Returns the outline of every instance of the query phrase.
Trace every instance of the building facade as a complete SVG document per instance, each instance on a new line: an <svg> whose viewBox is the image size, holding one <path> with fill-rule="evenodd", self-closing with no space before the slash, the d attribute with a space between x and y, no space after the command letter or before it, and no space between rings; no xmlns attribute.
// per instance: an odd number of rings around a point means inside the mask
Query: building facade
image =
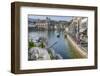
<svg viewBox="0 0 100 76"><path fill-rule="evenodd" d="M51 20L50 18L46 17L47 18L42 20L40 19L34 19L30 21L28 21L29 23L29 27L37 28L39 30L40 28L40 30L42 29L45 30L43 29L48 30L56 30L57 28L57 30L61 29L65 29L68 24L68 22L66 21L61 21Z"/></svg>
<svg viewBox="0 0 100 76"><path fill-rule="evenodd" d="M87 33L88 27L88 18L86 17L73 17L73 18L68 28L68 32L70 36L74 39L75 42L83 47L86 47L87 50L88 38L88 31Z"/></svg>
<svg viewBox="0 0 100 76"><path fill-rule="evenodd" d="M37 25L35 26L39 29L48 29L48 22L45 20L38 20L35 25Z"/></svg>

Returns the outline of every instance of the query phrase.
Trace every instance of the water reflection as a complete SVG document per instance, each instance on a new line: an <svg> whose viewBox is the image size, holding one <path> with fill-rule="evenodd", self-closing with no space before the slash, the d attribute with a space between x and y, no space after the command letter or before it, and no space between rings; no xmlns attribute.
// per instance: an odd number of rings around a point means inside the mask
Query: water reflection
<svg viewBox="0 0 100 76"><path fill-rule="evenodd" d="M65 41L64 35L64 31L63 30L61 31L57 32L59 31L49 31L48 34L48 45L50 45L54 43L55 42L57 42L57 44L55 44L52 48L59 54L64 58L62 59L67 59L71 57L70 53L69 44L68 46L68 41L67 40Z"/></svg>
<svg viewBox="0 0 100 76"><path fill-rule="evenodd" d="M63 59L67 59L71 58L71 53L69 45L67 39L65 39L64 34L64 30L58 31L52 31L54 30L50 31L36 31L32 30L30 31L29 32L29 36L28 34L29 39L35 40L39 38L40 37L42 37L46 39L47 41L46 45L50 48L52 48L56 51L55 52L61 55Z"/></svg>

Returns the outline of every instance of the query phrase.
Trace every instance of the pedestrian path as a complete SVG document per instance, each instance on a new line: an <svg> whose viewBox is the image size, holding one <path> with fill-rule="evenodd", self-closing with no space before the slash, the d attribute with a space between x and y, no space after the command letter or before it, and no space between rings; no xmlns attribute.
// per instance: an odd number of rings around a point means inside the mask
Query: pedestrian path
<svg viewBox="0 0 100 76"><path fill-rule="evenodd" d="M68 35L67 36L67 37L69 41L73 46L74 48L75 46L76 51L80 53L83 57L87 57L88 55L87 56L88 53L82 49L81 48L80 46L76 44L74 40Z"/></svg>

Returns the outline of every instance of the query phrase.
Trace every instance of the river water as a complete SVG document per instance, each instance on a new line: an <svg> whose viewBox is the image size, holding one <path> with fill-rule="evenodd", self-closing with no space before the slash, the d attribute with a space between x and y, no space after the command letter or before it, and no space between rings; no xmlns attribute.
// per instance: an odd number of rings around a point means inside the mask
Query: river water
<svg viewBox="0 0 100 76"><path fill-rule="evenodd" d="M81 58L81 56L77 53L75 51L71 46L68 41L66 36L66 38L65 38L63 29L62 31L52 31L54 30L50 31L38 31L30 30L28 35L29 39L32 38L34 40L38 38L39 37L45 37L46 38L48 43L48 47L51 46L53 47L50 47L54 49L56 53L60 54L63 58L64 59L70 59L77 58Z"/></svg>

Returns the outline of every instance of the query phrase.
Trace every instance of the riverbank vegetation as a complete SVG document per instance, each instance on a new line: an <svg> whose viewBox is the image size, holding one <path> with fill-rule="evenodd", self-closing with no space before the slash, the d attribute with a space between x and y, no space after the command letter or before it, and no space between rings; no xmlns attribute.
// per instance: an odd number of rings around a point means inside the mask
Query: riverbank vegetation
<svg viewBox="0 0 100 76"><path fill-rule="evenodd" d="M38 43L40 45L37 46L36 43L31 40L28 42L28 47L29 49L33 47L37 47L45 48L46 46L43 41L42 41Z"/></svg>
<svg viewBox="0 0 100 76"><path fill-rule="evenodd" d="M42 41L39 46L39 47L44 48L45 48L44 42Z"/></svg>
<svg viewBox="0 0 100 76"><path fill-rule="evenodd" d="M29 49L33 47L37 47L36 46L34 42L32 42L32 40L28 42L28 45Z"/></svg>
<svg viewBox="0 0 100 76"><path fill-rule="evenodd" d="M51 49L48 49L48 53L49 53L51 59L54 59L54 57L51 51Z"/></svg>

